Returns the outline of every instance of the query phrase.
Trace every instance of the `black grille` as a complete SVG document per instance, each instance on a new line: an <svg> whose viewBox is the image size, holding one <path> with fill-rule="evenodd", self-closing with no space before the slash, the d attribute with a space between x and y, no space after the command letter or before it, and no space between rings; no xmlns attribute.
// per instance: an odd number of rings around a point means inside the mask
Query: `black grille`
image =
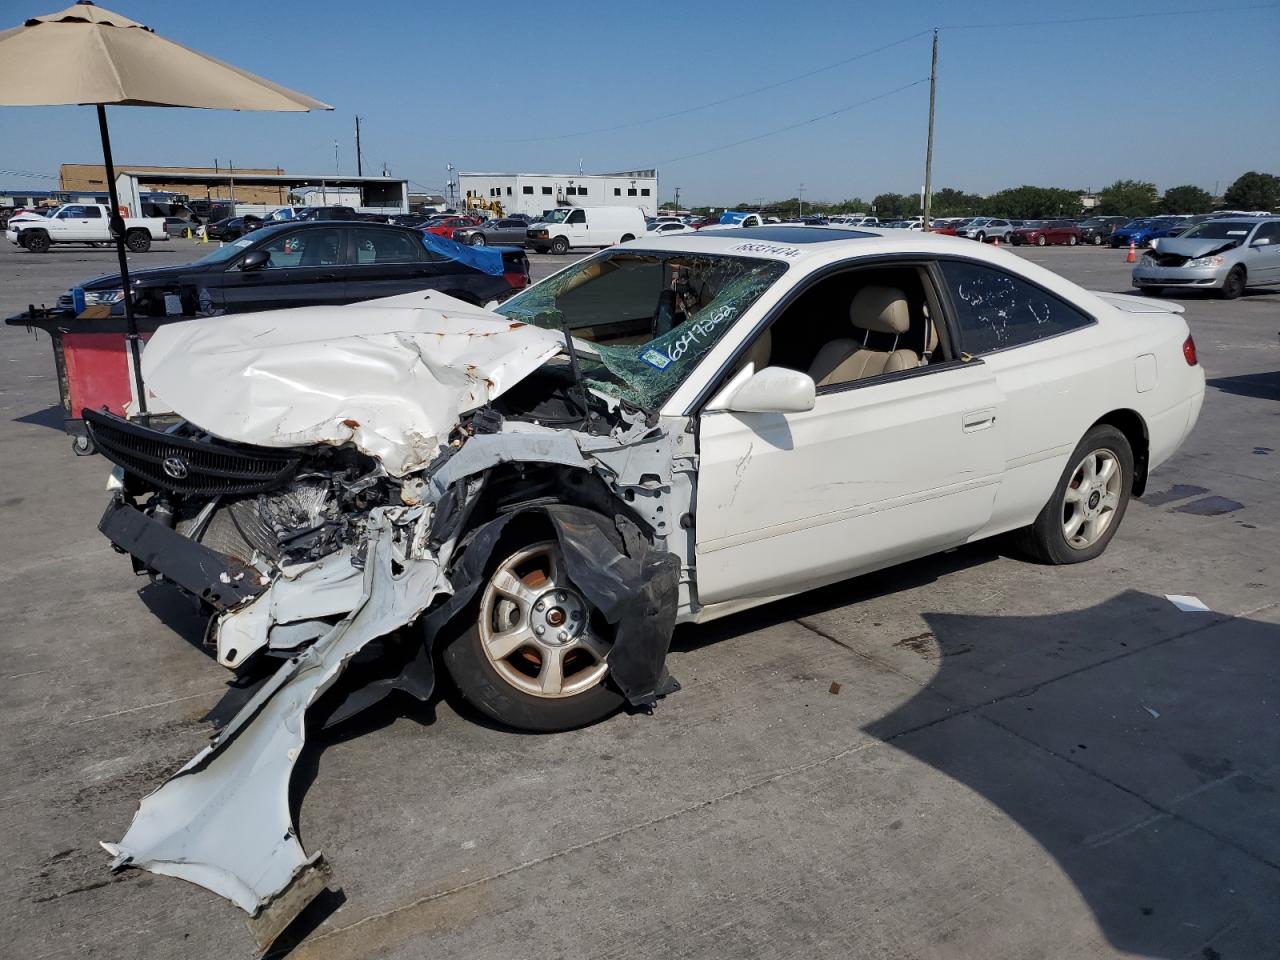
<svg viewBox="0 0 1280 960"><path fill-rule="evenodd" d="M176 436L136 425L113 415L86 409L81 412L89 435L103 455L129 473L157 488L187 495L236 495L258 493L276 489L289 481L297 469L299 458L297 454L260 449L249 450Z"/></svg>
<svg viewBox="0 0 1280 960"><path fill-rule="evenodd" d="M1159 266L1170 267L1180 267L1186 262L1188 258L1184 256L1168 253L1163 253L1157 252L1152 254L1153 258Z"/></svg>

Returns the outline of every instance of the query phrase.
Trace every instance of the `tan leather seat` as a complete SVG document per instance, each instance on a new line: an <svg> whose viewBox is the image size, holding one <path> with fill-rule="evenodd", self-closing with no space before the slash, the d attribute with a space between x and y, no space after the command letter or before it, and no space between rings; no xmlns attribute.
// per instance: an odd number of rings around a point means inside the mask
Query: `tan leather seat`
<svg viewBox="0 0 1280 960"><path fill-rule="evenodd" d="M770 329L766 329L761 333L737 368L735 374L740 372L746 368L748 364L753 364L753 373L757 373L768 365L770 359L772 338Z"/></svg>
<svg viewBox="0 0 1280 960"><path fill-rule="evenodd" d="M843 338L829 342L820 349L809 370L817 386L822 387L913 368L920 365L920 357L914 350L895 348L899 339L910 330L910 314L907 300L901 289L879 286L870 286L859 289L850 306L850 319L855 329L861 333L861 338ZM888 350L870 349L867 345L870 333L893 334L895 346Z"/></svg>

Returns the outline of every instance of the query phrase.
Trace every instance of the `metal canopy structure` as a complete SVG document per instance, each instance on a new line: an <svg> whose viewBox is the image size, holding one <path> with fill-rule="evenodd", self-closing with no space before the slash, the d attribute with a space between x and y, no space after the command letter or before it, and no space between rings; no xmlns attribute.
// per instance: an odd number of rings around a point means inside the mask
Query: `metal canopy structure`
<svg viewBox="0 0 1280 960"><path fill-rule="evenodd" d="M150 185L188 185L193 188L193 195L216 196L224 191L228 198L233 197L235 186L278 187L285 195L280 202L286 204L288 192L303 189L360 189L362 207L395 208L400 212L408 212L408 180L379 176L350 176L315 174L243 174L230 170L218 173L185 173L124 168L119 170L116 183L121 202L132 210L140 208L141 194L146 193Z"/></svg>

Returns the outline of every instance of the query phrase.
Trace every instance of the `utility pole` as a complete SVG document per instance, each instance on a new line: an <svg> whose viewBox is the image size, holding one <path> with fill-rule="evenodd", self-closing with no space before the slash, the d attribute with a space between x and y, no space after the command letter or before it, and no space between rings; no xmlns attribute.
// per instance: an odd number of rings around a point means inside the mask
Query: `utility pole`
<svg viewBox="0 0 1280 960"><path fill-rule="evenodd" d="M923 205L923 218L922 229L928 232L931 228L931 182L933 151L938 53L938 31L936 27L933 32L927 145Z"/></svg>
<svg viewBox="0 0 1280 960"><path fill-rule="evenodd" d="M675 189L675 205L678 212L680 208L680 195L681 189L678 185Z"/></svg>
<svg viewBox="0 0 1280 960"><path fill-rule="evenodd" d="M340 175L339 156L339 141L335 138L334 144L335 166L335 174Z"/></svg>
<svg viewBox="0 0 1280 960"><path fill-rule="evenodd" d="M362 156L360 130L360 118L357 114L355 117L355 141L357 160L357 175L362 177Z"/></svg>
<svg viewBox="0 0 1280 960"><path fill-rule="evenodd" d="M804 185L802 182L799 186L799 211L798 215L801 219L803 216L803 199Z"/></svg>

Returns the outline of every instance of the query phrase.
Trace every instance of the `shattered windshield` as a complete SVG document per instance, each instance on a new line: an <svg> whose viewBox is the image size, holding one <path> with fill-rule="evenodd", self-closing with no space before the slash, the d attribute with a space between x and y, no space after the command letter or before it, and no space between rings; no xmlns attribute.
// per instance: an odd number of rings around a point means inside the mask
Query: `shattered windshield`
<svg viewBox="0 0 1280 960"><path fill-rule="evenodd" d="M787 268L785 263L763 259L687 253L612 250L568 269L508 300L497 310L501 315L547 329L561 330L566 324L575 339L588 341L599 356L579 356L584 378L590 387L646 408L658 408L676 389L698 362Z"/></svg>

